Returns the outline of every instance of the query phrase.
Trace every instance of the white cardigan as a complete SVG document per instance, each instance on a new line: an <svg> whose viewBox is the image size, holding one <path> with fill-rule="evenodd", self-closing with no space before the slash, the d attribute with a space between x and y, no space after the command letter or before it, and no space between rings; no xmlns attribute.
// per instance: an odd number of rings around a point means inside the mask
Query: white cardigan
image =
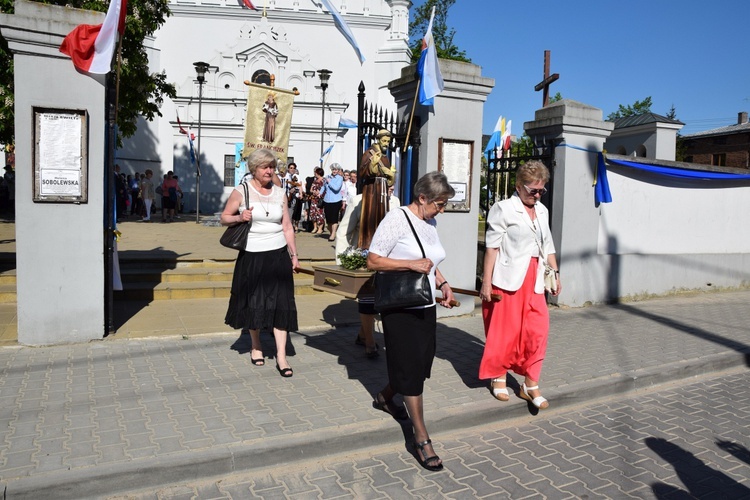
<svg viewBox="0 0 750 500"><path fill-rule="evenodd" d="M531 257L539 257L539 248L533 223L518 195L515 192L511 198L495 203L488 214L485 247L490 248L500 248L494 264L492 276L492 285L507 291L519 290L526 275ZM542 245L545 260L547 255L556 253L549 226L549 211L538 201L535 206L537 221L542 233ZM539 259L534 293L540 294L544 292L544 268L542 259Z"/></svg>

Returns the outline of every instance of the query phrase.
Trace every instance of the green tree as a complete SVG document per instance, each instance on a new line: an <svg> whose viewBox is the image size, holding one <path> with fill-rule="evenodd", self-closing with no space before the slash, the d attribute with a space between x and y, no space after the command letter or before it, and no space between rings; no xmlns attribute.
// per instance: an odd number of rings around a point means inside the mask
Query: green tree
<svg viewBox="0 0 750 500"><path fill-rule="evenodd" d="M563 99L563 97L560 92L557 92L555 95L549 98L549 102L550 104L556 102L557 102Z"/></svg>
<svg viewBox="0 0 750 500"><path fill-rule="evenodd" d="M673 103L666 115L666 117L670 119L677 120L676 113L676 109Z"/></svg>
<svg viewBox="0 0 750 500"><path fill-rule="evenodd" d="M620 118L638 115L651 112L652 100L651 96L647 96L643 101L635 101L633 105L624 106L620 103L618 111L609 114L607 118L608 121L613 121Z"/></svg>
<svg viewBox="0 0 750 500"><path fill-rule="evenodd" d="M121 137L131 137L137 130L137 118L141 116L150 121L161 114L159 109L165 96L172 98L176 95L175 86L167 81L165 72L153 73L149 71L147 53L143 43L146 37L152 36L170 14L167 0L130 0L127 4L126 28L122 41L122 64L119 88L118 129ZM14 142L13 103L13 59L5 40L0 38L0 142L11 144ZM106 12L109 5L109 0L41 0L41 3L64 5L77 8ZM0 12L13 14L13 0L0 0Z"/></svg>
<svg viewBox="0 0 750 500"><path fill-rule="evenodd" d="M412 62L417 62L420 56L422 48L422 39L428 26L433 5L436 9L432 27L432 33L439 58L468 62L472 62L466 55L465 51L458 48L453 41L456 32L454 28L448 28L447 19L449 8L454 4L456 0L426 0L423 4L415 8L409 28L412 51Z"/></svg>

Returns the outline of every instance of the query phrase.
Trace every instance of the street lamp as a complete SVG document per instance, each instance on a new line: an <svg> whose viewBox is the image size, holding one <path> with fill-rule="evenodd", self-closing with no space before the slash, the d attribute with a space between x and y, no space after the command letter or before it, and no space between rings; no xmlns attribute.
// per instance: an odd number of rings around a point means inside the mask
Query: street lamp
<svg viewBox="0 0 750 500"><path fill-rule="evenodd" d="M317 71L321 82L322 96L322 106L321 129L320 151L321 157L321 166L323 160L322 160L324 148L324 140L325 118L325 97L326 91L328 87L328 82L332 73L332 71L326 69L322 69Z"/></svg>
<svg viewBox="0 0 750 500"><path fill-rule="evenodd" d="M205 82L205 75L209 68L208 64L204 62L195 62L194 65L196 72L199 85L198 122L197 147L196 156L196 224L200 221L199 217L200 211L199 207L200 201L200 184L201 172L200 168L201 148L201 118L202 108L203 86Z"/></svg>

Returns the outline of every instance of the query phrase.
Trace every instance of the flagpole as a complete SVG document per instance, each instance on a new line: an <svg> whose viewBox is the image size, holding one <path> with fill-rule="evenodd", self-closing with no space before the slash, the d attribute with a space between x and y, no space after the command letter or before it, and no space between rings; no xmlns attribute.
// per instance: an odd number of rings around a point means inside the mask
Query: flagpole
<svg viewBox="0 0 750 500"><path fill-rule="evenodd" d="M122 38L121 36L117 43L118 46L116 62L117 60L116 69L116 80L115 87L116 85L115 94L115 123L117 122L117 118L119 107L119 89L121 72L122 50Z"/></svg>
<svg viewBox="0 0 750 500"><path fill-rule="evenodd" d="M415 113L420 84L421 84L421 77L417 79L417 83L416 90L413 103L412 110L410 117L409 122L406 138L405 140L403 152L406 152L409 142L410 133L412 126L413 118Z"/></svg>

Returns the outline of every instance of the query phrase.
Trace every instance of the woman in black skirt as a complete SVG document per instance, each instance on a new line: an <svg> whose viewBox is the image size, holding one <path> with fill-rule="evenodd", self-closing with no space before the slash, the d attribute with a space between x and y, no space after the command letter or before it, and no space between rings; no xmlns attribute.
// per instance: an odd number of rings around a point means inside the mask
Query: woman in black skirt
<svg viewBox="0 0 750 500"><path fill-rule="evenodd" d="M418 461L425 469L437 471L442 469L442 461L435 453L425 425L423 413L423 393L425 380L430 377L431 368L436 350L436 308L434 298L432 305L408 308L381 313L384 335L389 383L375 398L375 406L399 419L405 411L394 403L393 398L398 392L402 395L414 428L415 445ZM447 255L439 240L434 217L443 211L448 199L454 196L454 190L443 173L431 172L419 179L414 188L414 200L410 205L389 211L375 231L369 249L368 268L375 271L398 271L409 270L428 274L432 289L440 290L443 296L438 303L447 308L454 298L450 286L437 267Z"/></svg>
<svg viewBox="0 0 750 500"><path fill-rule="evenodd" d="M228 310L225 319L227 325L250 332L252 341L251 362L258 367L265 364L260 337L260 329L273 329L276 346L276 368L282 377L292 377L293 372L286 358L287 333L298 329L293 277L294 270L299 266L294 231L291 223L285 191L273 183L277 159L270 150L262 149L253 152L247 159L249 174L231 194L221 215L221 225L230 226L242 223L251 223L245 250L239 252L235 267ZM247 187L248 197L246 201L243 185Z"/></svg>

